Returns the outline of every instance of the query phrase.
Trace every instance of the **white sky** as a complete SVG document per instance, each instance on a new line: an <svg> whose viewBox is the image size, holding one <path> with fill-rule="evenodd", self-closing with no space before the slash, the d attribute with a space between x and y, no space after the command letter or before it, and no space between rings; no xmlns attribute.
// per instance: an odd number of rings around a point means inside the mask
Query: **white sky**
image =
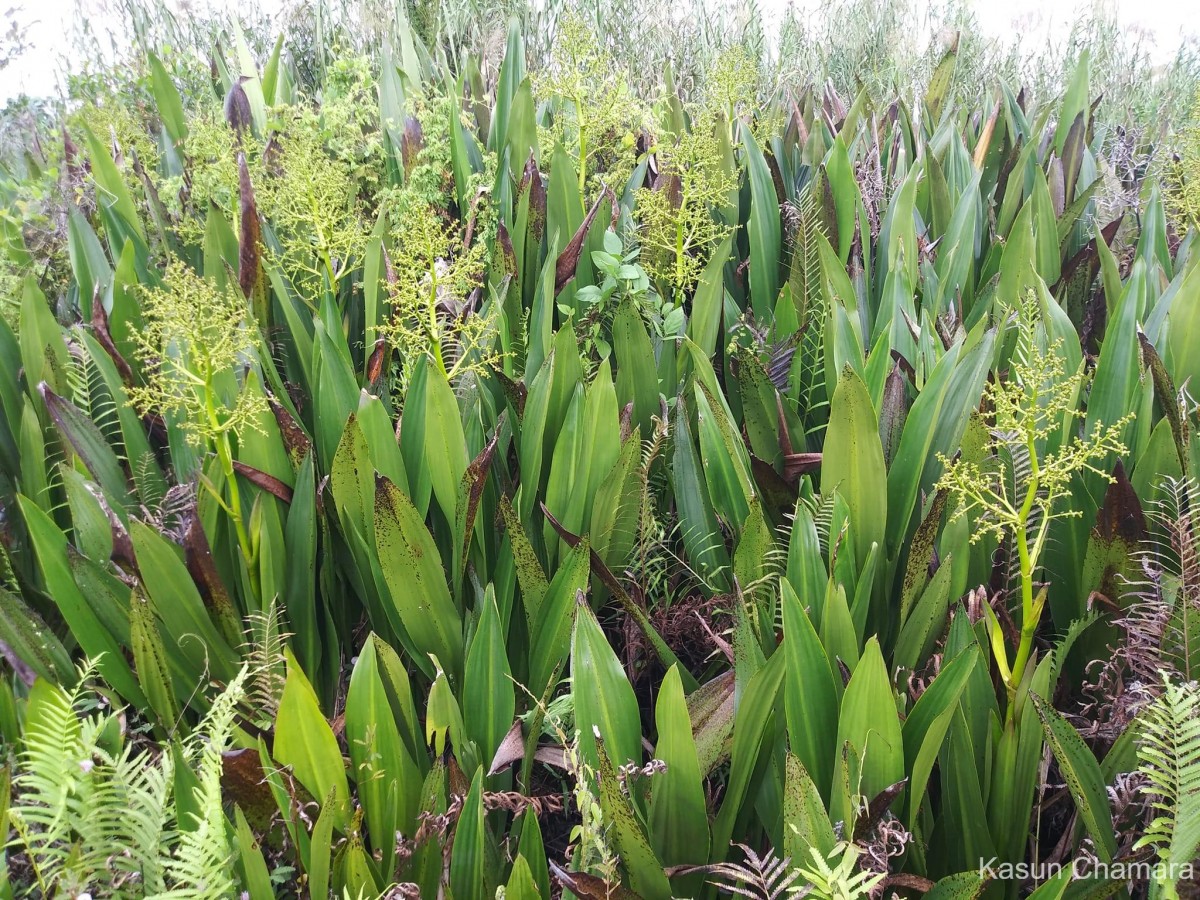
<svg viewBox="0 0 1200 900"><path fill-rule="evenodd" d="M67 50L68 25L75 14L75 0L0 0L0 28L8 29L7 3L13 3L16 22L28 27L25 38L33 46L0 74L0 104L23 92L36 96L55 93L59 57ZM1018 29L1032 44L1063 40L1078 9L1088 7L1085 0L1040 0L971 0L982 27L988 35L1003 37ZM1143 31L1154 48L1156 61L1169 61L1184 40L1200 38L1200 4L1194 0L1100 0L1116 10L1122 26ZM759 7L768 23L780 17L789 0L760 0ZM790 0L800 11L817 10L824 0ZM262 9L279 9L282 0L259 0ZM171 8L184 4L195 7L197 0L166 0ZM0 36L0 52L9 41L6 33ZM220 0L199 0L212 5L220 5Z"/></svg>

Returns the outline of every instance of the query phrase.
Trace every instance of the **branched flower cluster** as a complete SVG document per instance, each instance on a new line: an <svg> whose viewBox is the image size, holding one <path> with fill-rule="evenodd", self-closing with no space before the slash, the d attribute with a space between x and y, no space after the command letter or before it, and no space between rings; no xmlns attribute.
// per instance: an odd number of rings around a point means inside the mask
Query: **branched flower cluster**
<svg viewBox="0 0 1200 900"><path fill-rule="evenodd" d="M451 380L468 371L480 371L497 360L495 316L477 313L471 297L481 284L487 260L487 246L479 240L464 248L456 226L445 222L432 210L413 206L407 208L397 230L404 238L398 242L393 267L395 278L390 287L392 317L382 330L400 356L401 385L406 385L413 367L423 355L428 354Z"/></svg>
<svg viewBox="0 0 1200 900"><path fill-rule="evenodd" d="M1110 473L1097 467L1098 462L1126 450L1121 438L1124 427L1132 418L1132 414L1110 425L1100 425L1086 438L1077 438L1048 453L1039 449L1063 430L1065 420L1077 420L1083 415L1075 405L1086 376L1083 371L1067 374L1063 369L1058 341L1038 350L1024 331L1008 380L989 382L984 397L994 416L987 459L983 464L962 458L952 462L942 457L945 470L939 484L961 500L956 517L975 511L981 514L970 541L977 542L989 535L1001 540L1032 516L1039 523L1033 556L1037 559L1051 519L1082 516L1078 507L1058 505L1058 501L1070 495L1074 476L1087 470L1107 479Z"/></svg>
<svg viewBox="0 0 1200 900"><path fill-rule="evenodd" d="M1007 379L990 383L985 393L985 406L990 406L994 419L983 463L962 458L952 461L939 454L945 470L937 485L959 500L954 518L976 511L979 515L972 536L973 543L989 535L1001 540L1011 537L1019 564L1021 595L1021 633L1016 655L1010 663L1001 628L990 606L986 606L994 657L1011 694L1017 690L1032 652L1033 641L1046 601L1045 589L1034 595L1034 579L1053 519L1081 516L1079 509L1058 502L1070 495L1073 478L1089 472L1109 481L1111 477L1098 463L1126 450L1121 435L1132 414L1110 424L1099 423L1086 437L1075 435L1053 450L1052 438L1066 433L1081 415L1076 405L1085 374L1065 372L1058 342L1047 342L1039 329L1040 311L1037 297L1031 293L1023 300L1018 311L1018 342Z"/></svg>
<svg viewBox="0 0 1200 900"><path fill-rule="evenodd" d="M539 98L560 100L548 132L539 141L544 149L560 144L579 160L578 180L581 194L586 198L590 181L601 181L618 190L623 188L633 169L635 158L635 135L642 125L641 105L632 94L619 69L603 51L595 35L578 14L568 13L560 23L550 62L535 78L534 85ZM544 155L543 164L549 161L549 152Z"/></svg>
<svg viewBox="0 0 1200 900"><path fill-rule="evenodd" d="M333 289L362 256L370 233L364 224L357 186L351 165L331 159L321 137L321 130L311 111L294 108L290 110L282 133L274 137L279 151L266 165L267 173L254 186L262 212L274 227L282 245L281 264L303 297L317 296L325 283Z"/></svg>
<svg viewBox="0 0 1200 900"><path fill-rule="evenodd" d="M1193 111L1191 124L1180 133L1177 139L1178 145L1173 159L1167 164L1168 200L1173 210L1181 220L1184 230L1188 227L1200 227L1200 95L1198 95Z"/></svg>
<svg viewBox="0 0 1200 900"><path fill-rule="evenodd" d="M143 296L144 328L135 334L137 353L147 377L146 384L129 388L132 403L144 413L178 414L180 426L196 444L240 433L245 427L257 428L257 418L267 409L262 395L235 388L233 392L222 390L230 372L242 371L258 353L260 338L249 308L238 293L220 290L181 262L169 265L164 288L147 289Z"/></svg>
<svg viewBox="0 0 1200 900"><path fill-rule="evenodd" d="M655 280L672 288L678 301L694 287L715 248L731 229L714 216L714 209L723 205L735 184L735 175L728 170L721 156L715 133L715 124L710 116L704 115L696 120L692 130L675 136L655 148L661 176L655 186L638 190L636 212L640 224L644 265Z"/></svg>
<svg viewBox="0 0 1200 900"><path fill-rule="evenodd" d="M220 116L218 110L200 110L188 121L188 133L183 143L182 154L188 162L187 175L166 180L160 194L165 206L172 217L177 234L184 244L199 244L203 237L210 203L223 210L231 221L237 219L233 214L238 208L238 172L236 160L237 146L235 134ZM246 151L253 173L258 154L252 142L247 142Z"/></svg>

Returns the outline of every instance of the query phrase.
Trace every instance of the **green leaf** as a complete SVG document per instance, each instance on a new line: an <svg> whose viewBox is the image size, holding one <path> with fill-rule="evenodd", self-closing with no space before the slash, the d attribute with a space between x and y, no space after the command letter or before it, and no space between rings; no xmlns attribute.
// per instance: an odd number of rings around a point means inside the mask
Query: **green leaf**
<svg viewBox="0 0 1200 900"><path fill-rule="evenodd" d="M856 791L872 799L885 789L905 778L904 745L893 690L876 637L871 637L868 641L843 696L837 730L837 747L844 747L848 742L856 754L862 757L861 779ZM845 798L835 784L831 801L831 817L836 821L849 821L851 810L841 805Z"/></svg>
<svg viewBox="0 0 1200 900"><path fill-rule="evenodd" d="M430 365L425 380L425 395L424 464L430 473L434 495L447 521L453 523L456 515L458 487L469 465L468 453L457 401L444 373L438 365Z"/></svg>
<svg viewBox="0 0 1200 900"><path fill-rule="evenodd" d="M779 201L769 167L748 126L743 124L741 135L746 157L746 167L751 193L750 216L747 226L750 248L750 297L756 320L769 323L780 288L780 262L782 239Z"/></svg>
<svg viewBox="0 0 1200 900"><path fill-rule="evenodd" d="M887 477L875 411L865 384L853 368L845 366L831 401L829 422L822 454L821 493L830 494L835 490L844 498L849 508L854 535L855 556L860 567L874 544L882 544L887 516Z"/></svg>
<svg viewBox="0 0 1200 900"><path fill-rule="evenodd" d="M482 759L491 760L512 723L515 712L515 697L502 622L495 598L493 585L489 584L483 597L479 623L467 655L462 693L462 704L467 737L479 746Z"/></svg>
<svg viewBox="0 0 1200 900"><path fill-rule="evenodd" d="M1031 692L1030 698L1041 722L1046 741L1052 751L1082 820L1098 854L1103 861L1110 862L1116 854L1117 847L1105 782L1095 757L1074 728L1045 700Z"/></svg>
<svg viewBox="0 0 1200 900"><path fill-rule="evenodd" d="M589 606L581 605L576 614L571 646L572 689L580 747L584 759L594 766L598 764L597 738L604 740L613 759L621 766L631 762L640 764L642 758L641 727L638 702L622 666Z"/></svg>
<svg viewBox="0 0 1200 900"><path fill-rule="evenodd" d="M170 733L176 725L180 712L173 689L164 645L143 590L139 587L132 590L130 606L131 647L138 678L149 703L164 731Z"/></svg>
<svg viewBox="0 0 1200 900"><path fill-rule="evenodd" d="M929 892L925 894L926 900L976 900L983 892L990 880L989 876L980 872L972 872L968 871L948 876L939 880Z"/></svg>
<svg viewBox="0 0 1200 900"><path fill-rule="evenodd" d="M622 791L612 762L602 740L596 742L595 748L598 759L599 793L604 820L608 823L616 852L628 879L629 886L645 900L671 900L672 891L662 866L638 822L628 799Z"/></svg>
<svg viewBox="0 0 1200 900"><path fill-rule="evenodd" d="M673 666L667 673L660 687L656 707L657 742L654 757L666 763L666 772L656 776L649 807L649 834L659 859L666 865L702 864L708 860L710 837L704 790L695 743L678 667Z"/></svg>
<svg viewBox="0 0 1200 900"><path fill-rule="evenodd" d="M298 781L316 798L321 798L322 812L328 807L339 830L344 829L349 819L349 794L342 757L334 734L323 714L311 685L290 650L285 648L287 674L276 717L272 755L278 763L290 767Z"/></svg>
<svg viewBox="0 0 1200 900"><path fill-rule="evenodd" d="M0 586L0 639L39 677L54 684L71 685L75 679L75 670L68 652L59 639L38 614L26 604L20 596Z"/></svg>
<svg viewBox="0 0 1200 900"><path fill-rule="evenodd" d="M401 738L381 674L375 638L371 636L364 644L352 671L345 706L346 740L359 799L364 811L373 848L382 852L385 863L394 857L395 833L415 834L421 775Z"/></svg>
<svg viewBox="0 0 1200 900"><path fill-rule="evenodd" d="M142 583L165 630L164 638L170 654L181 656L195 675L206 672L226 683L235 676L240 657L229 645L219 631L175 546L154 529L138 521L131 521L130 534Z"/></svg>
<svg viewBox="0 0 1200 900"><path fill-rule="evenodd" d="M785 779L783 804L784 824L784 847L786 855L794 861L812 859L812 851L816 850L823 858L828 858L836 846L835 831L830 821L818 788L798 757L789 752L785 760Z"/></svg>
<svg viewBox="0 0 1200 900"><path fill-rule="evenodd" d="M485 837L483 795L483 767L476 770L455 829L449 868L450 886L454 900L490 900L491 895L487 889L485 849Z"/></svg>
<svg viewBox="0 0 1200 900"><path fill-rule="evenodd" d="M457 683L463 660L462 626L459 613L451 597L436 545L411 500L386 478L380 477L376 481L375 514L375 536L381 569L393 604L412 641L422 653L436 655L453 682ZM424 668L428 660L415 660Z"/></svg>
<svg viewBox="0 0 1200 900"><path fill-rule="evenodd" d="M67 538L44 512L26 497L18 495L17 503L28 530L47 594L51 597L75 639L88 657L97 659L97 668L106 681L128 702L142 706L149 706L116 638L102 623L95 610L70 575Z"/></svg>
<svg viewBox="0 0 1200 900"><path fill-rule="evenodd" d="M781 581L784 633L785 638L781 650L787 661L784 701L790 748L818 784L824 786L831 783L836 747L838 708L837 686L824 648L798 596L787 581Z"/></svg>
<svg viewBox="0 0 1200 900"><path fill-rule="evenodd" d="M147 56L150 65L151 87L154 97L156 110L169 137L178 147L186 139L188 132L182 102L178 91L158 56L148 51Z"/></svg>
<svg viewBox="0 0 1200 900"><path fill-rule="evenodd" d="M644 323L632 296L628 295L619 305L612 324L613 349L617 364L616 393L620 407L633 402L633 422L646 436L652 433L652 416L659 414L659 387L654 350Z"/></svg>

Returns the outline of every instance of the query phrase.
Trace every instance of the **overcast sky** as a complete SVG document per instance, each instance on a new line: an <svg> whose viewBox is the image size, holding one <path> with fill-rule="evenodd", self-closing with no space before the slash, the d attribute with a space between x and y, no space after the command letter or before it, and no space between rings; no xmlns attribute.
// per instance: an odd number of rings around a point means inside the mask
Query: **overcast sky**
<svg viewBox="0 0 1200 900"><path fill-rule="evenodd" d="M6 69L0 70L0 104L23 92L33 95L54 94L59 57L65 51L68 24L75 11L75 0L0 0L0 27L6 28L9 20L3 11L9 3L14 5L16 22L28 28L24 35L32 47ZM1030 42L1062 41L1079 9L1090 7L1089 3L1070 0L972 0L979 21L987 34L1003 38L1018 29ZM1154 48L1157 61L1170 60L1183 40L1200 38L1200 4L1195 0L1100 0L1116 11L1122 26L1144 31ZM790 0L759 0L759 6L768 23L780 17ZM816 11L824 0L791 0L792 6ZM283 0L258 0L262 9L279 8ZM3 52L8 35L0 37L0 58L8 54ZM177 6L181 0L168 0L168 5ZM212 5L219 5L220 0L206 0ZM197 0L183 0L194 7Z"/></svg>

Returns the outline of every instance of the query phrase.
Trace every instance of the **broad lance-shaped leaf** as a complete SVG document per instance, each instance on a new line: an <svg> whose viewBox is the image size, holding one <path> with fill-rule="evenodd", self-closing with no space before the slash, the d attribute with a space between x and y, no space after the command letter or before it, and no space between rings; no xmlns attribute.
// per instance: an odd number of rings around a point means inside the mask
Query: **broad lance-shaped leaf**
<svg viewBox="0 0 1200 900"><path fill-rule="evenodd" d="M342 756L335 737L321 710L311 685L289 649L285 649L287 675L276 718L272 755L279 764L290 766L297 780L324 806L332 796L331 812L339 828L344 828L349 818L349 794Z"/></svg>
<svg viewBox="0 0 1200 900"><path fill-rule="evenodd" d="M438 365L429 365L425 381L424 456L423 465L431 474L433 493L447 521L454 522L456 517L458 490L469 464L468 453L457 401L445 374Z"/></svg>
<svg viewBox="0 0 1200 900"><path fill-rule="evenodd" d="M770 169L749 127L743 124L742 135L751 194L750 216L747 228L750 245L750 297L755 316L759 321L768 322L779 292L780 261L782 237L779 201Z"/></svg>
<svg viewBox="0 0 1200 900"><path fill-rule="evenodd" d="M590 566L590 545L584 538L577 546L568 552L547 589L539 608L540 615L531 622L531 636L529 648L529 689L535 697L541 697L550 686L551 680L562 664L571 645L575 615L579 606L578 597L587 590Z"/></svg>
<svg viewBox="0 0 1200 900"><path fill-rule="evenodd" d="M34 675L56 684L71 685L74 679L74 668L70 655L59 639L36 612L25 604L20 596L0 586L0 638L28 669L22 670L21 665L12 666L16 673L29 683Z"/></svg>
<svg viewBox="0 0 1200 900"><path fill-rule="evenodd" d="M1097 760L1073 726L1045 700L1036 694L1030 692L1029 696L1041 721L1046 740L1052 751L1097 854L1105 861L1111 861L1118 852L1105 783Z"/></svg>
<svg viewBox="0 0 1200 900"><path fill-rule="evenodd" d="M792 751L821 788L821 797L828 797L828 786L832 777L838 714L837 686L825 650L798 596L787 581L780 579L785 642L779 652L786 654L787 666L784 701L789 741Z"/></svg>
<svg viewBox="0 0 1200 900"><path fill-rule="evenodd" d="M871 798L905 778L904 745L891 682L876 638L872 637L867 644L843 696L837 730L837 745L840 749L848 744L861 759L861 782L855 791ZM831 799L831 816L834 820L848 821L850 811L842 804L848 799L835 783ZM835 782L842 776L841 767L845 762L843 758L835 775Z"/></svg>
<svg viewBox="0 0 1200 900"><path fill-rule="evenodd" d="M182 656L195 672L210 671L215 678L227 682L236 674L239 654L229 646L218 630L175 546L155 530L138 521L131 521L130 533L143 586L164 629L164 638L170 654Z"/></svg>
<svg viewBox="0 0 1200 900"><path fill-rule="evenodd" d="M421 652L437 656L453 682L457 682L463 661L462 625L459 613L450 595L437 547L411 500L390 481L380 476L376 480L375 515L375 535L380 564L390 597L410 638Z"/></svg>
<svg viewBox="0 0 1200 900"><path fill-rule="evenodd" d="M794 860L810 859L814 849L823 857L828 858L836 843L835 833L817 786L799 759L789 752L785 760L785 777L783 806L784 826L784 847L787 856Z"/></svg>
<svg viewBox="0 0 1200 900"><path fill-rule="evenodd" d="M905 771L908 775L908 822L915 823L930 775L971 674L980 656L977 646L973 644L970 648L961 652L942 668L938 675L910 710L902 729L905 757Z"/></svg>
<svg viewBox="0 0 1200 900"><path fill-rule="evenodd" d="M127 481L116 454L95 423L76 406L53 391L48 384L42 382L38 387L50 417L100 486L114 499L127 508L132 508L133 501L129 493Z"/></svg>
<svg viewBox="0 0 1200 900"><path fill-rule="evenodd" d="M594 766L598 763L596 748L597 735L603 738L613 759L621 766L631 762L640 764L642 758L641 725L638 702L622 666L589 606L585 603L580 606L576 614L571 650L572 691L574 697L577 728L580 734L580 748L585 759Z"/></svg>
<svg viewBox="0 0 1200 900"><path fill-rule="evenodd" d="M754 675L737 706L733 726L733 736L730 754L731 763L728 784L713 830L712 850L716 862L724 859L735 836L735 826L747 802L753 803L749 791L752 779L767 741L773 741L776 731L775 709L778 695L785 673L786 655L777 651L769 657L765 665Z"/></svg>
<svg viewBox="0 0 1200 900"><path fill-rule="evenodd" d="M478 744L482 760L491 760L509 728L515 714L515 697L502 622L496 602L493 586L489 584L483 598L479 624L466 658L465 675L461 695L467 738Z"/></svg>
<svg viewBox="0 0 1200 900"><path fill-rule="evenodd" d="M180 712L174 693L166 657L166 651L143 590L139 586L132 591L130 607L131 645L138 678L151 707L163 729L169 732L174 728Z"/></svg>
<svg viewBox="0 0 1200 900"><path fill-rule="evenodd" d="M829 423L822 455L821 490L827 495L837 490L849 506L855 544L855 556L861 566L874 543L882 545L887 517L887 478L875 411L866 386L856 371L848 365L843 370L831 402Z"/></svg>
<svg viewBox="0 0 1200 900"><path fill-rule="evenodd" d="M491 897L486 884L486 845L485 812L483 802L483 770L481 766L476 770L462 807L455 831L449 868L450 886L455 900L487 900Z"/></svg>
<svg viewBox="0 0 1200 900"><path fill-rule="evenodd" d="M628 884L634 892L646 900L670 900L672 891L665 873L631 807L629 800L621 789L615 768L606 750L604 740L598 737L595 742L598 765L600 803L605 821L609 824L614 845Z"/></svg>
<svg viewBox="0 0 1200 900"><path fill-rule="evenodd" d="M655 714L658 739L654 757L666 763L666 771L657 776L651 796L649 815L649 834L659 858L667 865L702 864L708 860L710 836L702 776L678 667L672 667L667 673L660 688Z"/></svg>
<svg viewBox="0 0 1200 900"><path fill-rule="evenodd" d="M414 833L421 775L401 738L381 674L375 638L371 636L365 642L352 671L345 706L346 742L353 768L352 772L368 826L368 832L373 848L383 852L386 861L394 852L394 841L389 837L397 833Z"/></svg>
<svg viewBox="0 0 1200 900"><path fill-rule="evenodd" d="M633 403L633 421L644 436L652 433L652 416L659 412L659 385L652 342L641 315L631 296L627 296L618 306L612 325L613 349L617 366L615 386L618 403L623 406Z"/></svg>

